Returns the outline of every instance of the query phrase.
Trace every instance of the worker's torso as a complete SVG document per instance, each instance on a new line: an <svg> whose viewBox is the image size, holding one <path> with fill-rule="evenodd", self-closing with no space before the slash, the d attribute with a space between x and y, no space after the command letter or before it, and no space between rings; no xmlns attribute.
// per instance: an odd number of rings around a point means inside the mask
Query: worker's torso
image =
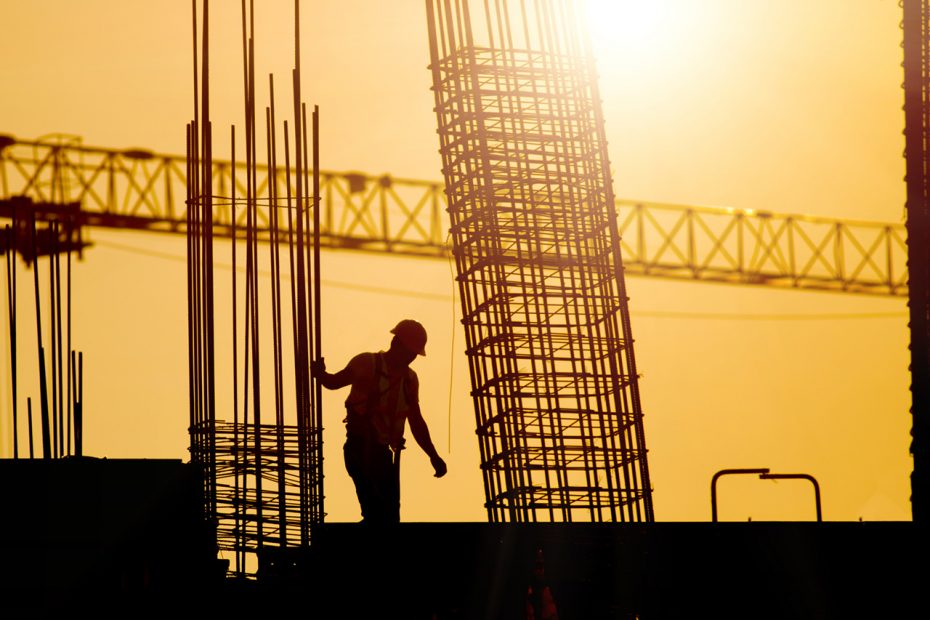
<svg viewBox="0 0 930 620"><path fill-rule="evenodd" d="M352 373L351 390L345 402L348 412L347 422L349 434L360 431L355 426L373 432L375 440L383 444L389 445L396 450L402 445L405 423L410 410L417 398L418 384L415 372L407 366L394 371L385 363L383 351L376 353L362 353L353 358L348 365ZM352 417L360 416L357 420ZM364 424L370 425L367 429Z"/></svg>

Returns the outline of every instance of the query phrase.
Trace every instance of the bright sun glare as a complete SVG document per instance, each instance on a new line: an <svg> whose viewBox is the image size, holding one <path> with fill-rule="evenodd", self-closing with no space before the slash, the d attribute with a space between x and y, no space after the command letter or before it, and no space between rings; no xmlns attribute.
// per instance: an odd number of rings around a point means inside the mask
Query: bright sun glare
<svg viewBox="0 0 930 620"><path fill-rule="evenodd" d="M664 23L670 16L670 10L665 3L652 0L586 0L587 16L591 35L595 48L616 50L621 49L631 52L646 50L649 46L661 33Z"/></svg>

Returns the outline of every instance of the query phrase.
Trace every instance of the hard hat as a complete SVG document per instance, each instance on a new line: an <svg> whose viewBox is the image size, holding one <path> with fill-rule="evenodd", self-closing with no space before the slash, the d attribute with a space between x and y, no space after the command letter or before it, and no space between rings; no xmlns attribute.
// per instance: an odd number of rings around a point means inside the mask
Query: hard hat
<svg viewBox="0 0 930 620"><path fill-rule="evenodd" d="M389 332L397 336L401 343L407 348L421 356L425 356L425 346L427 339L426 329L417 321L410 319L403 319Z"/></svg>

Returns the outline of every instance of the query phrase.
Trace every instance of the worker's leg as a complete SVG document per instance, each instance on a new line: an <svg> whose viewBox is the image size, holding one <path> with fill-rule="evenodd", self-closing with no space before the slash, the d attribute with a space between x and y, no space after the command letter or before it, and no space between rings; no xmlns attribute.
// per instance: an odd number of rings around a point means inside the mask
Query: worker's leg
<svg viewBox="0 0 930 620"><path fill-rule="evenodd" d="M393 457L389 447L373 442L361 437L350 436L345 444L344 453L346 468L355 485L364 521L368 523L399 523L399 496L396 476L393 465Z"/></svg>
<svg viewBox="0 0 930 620"><path fill-rule="evenodd" d="M367 450L364 442L361 438L349 436L344 446L344 459L347 472L353 480L363 519L368 521L372 516L372 492L369 477L366 473Z"/></svg>
<svg viewBox="0 0 930 620"><path fill-rule="evenodd" d="M395 482L396 478L393 473L393 456L389 447L381 444L374 444L369 454L367 476L370 490L369 505L371 516L371 521L379 523L399 523L399 505Z"/></svg>
<svg viewBox="0 0 930 620"><path fill-rule="evenodd" d="M399 487L397 474L394 464L394 455L388 446L378 444L372 459L371 478L374 489L374 495L373 499L375 504L379 522L390 523L396 523L400 522Z"/></svg>

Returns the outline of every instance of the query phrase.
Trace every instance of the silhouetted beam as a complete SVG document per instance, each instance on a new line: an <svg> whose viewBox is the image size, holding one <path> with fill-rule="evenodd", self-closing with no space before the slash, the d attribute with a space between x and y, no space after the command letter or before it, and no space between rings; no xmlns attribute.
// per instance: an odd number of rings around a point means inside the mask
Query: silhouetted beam
<svg viewBox="0 0 930 620"><path fill-rule="evenodd" d="M909 300L910 358L912 405L911 451L914 467L911 476L911 493L912 517L915 522L926 522L930 516L930 444L927 437L927 422L930 415L930 275L930 178L927 171L930 150L927 145L930 134L930 85L927 80L930 75L930 2L926 0L903 0L903 7L905 117L907 208L907 229L911 236L908 251L908 262L912 269Z"/></svg>

